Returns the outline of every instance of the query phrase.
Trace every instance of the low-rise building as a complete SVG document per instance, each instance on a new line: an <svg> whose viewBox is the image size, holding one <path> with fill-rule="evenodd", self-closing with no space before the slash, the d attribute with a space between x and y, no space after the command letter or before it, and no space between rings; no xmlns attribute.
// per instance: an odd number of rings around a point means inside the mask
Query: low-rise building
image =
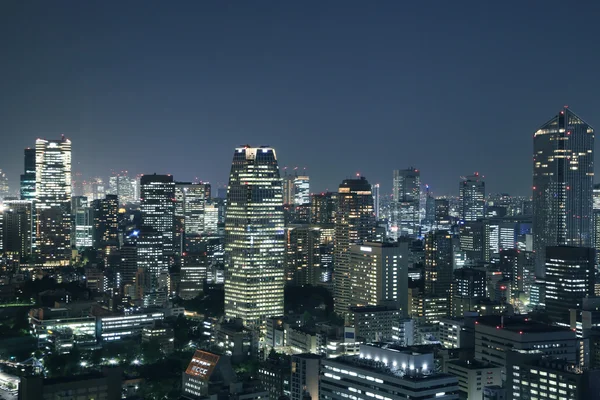
<svg viewBox="0 0 600 400"><path fill-rule="evenodd" d="M502 385L502 371L501 367L495 366L489 363L473 360L453 360L445 363L444 372L454 375L458 378L459 389L462 393L463 397L469 400L483 400L483 390L485 386L489 386Z"/></svg>
<svg viewBox="0 0 600 400"><path fill-rule="evenodd" d="M127 337L141 335L143 329L149 327L154 327L156 322L164 320L164 312L153 312L151 313L145 313L126 315L110 316L98 317L96 323L96 334L99 340L104 341L109 341L120 340Z"/></svg>
<svg viewBox="0 0 600 400"><path fill-rule="evenodd" d="M211 339L212 343L218 346L225 355L231 356L233 362L238 362L243 361L252 357L256 354L258 347L258 337L255 331L245 328L240 319L234 319L227 322L219 323L215 325L213 336Z"/></svg>
<svg viewBox="0 0 600 400"><path fill-rule="evenodd" d="M19 400L71 399L92 399L115 400L121 399L122 379L122 370L117 367L115 368L106 368L101 372L57 378L44 378L40 376L27 376L21 377L21 381L19 387Z"/></svg>
<svg viewBox="0 0 600 400"><path fill-rule="evenodd" d="M482 361L486 361L504 368L506 364L506 353L510 350L539 350L548 355L558 357L574 363L577 359L578 344L575 332L567 328L563 328L532 321L527 318L517 317L483 316L478 318L475 322L475 358Z"/></svg>
<svg viewBox="0 0 600 400"><path fill-rule="evenodd" d="M304 400L308 398L316 400L319 399L319 380L321 356L313 354L300 354L292 356L291 364L290 387L290 400Z"/></svg>
<svg viewBox="0 0 600 400"><path fill-rule="evenodd" d="M512 400L531 399L586 400L597 399L600 392L600 370L588 370L580 369L576 364L553 357L545 356L543 351L537 350L518 350L507 353L507 399Z"/></svg>
<svg viewBox="0 0 600 400"><path fill-rule="evenodd" d="M334 359L321 359L320 399L335 400L366 398L371 398L383 400L397 400L411 398L426 400L431 399L442 400L459 399L458 379L452 375L435 372L433 362L433 354L416 354L391 347L384 347L365 345L361 345L360 356L345 356Z"/></svg>
<svg viewBox="0 0 600 400"><path fill-rule="evenodd" d="M357 338L362 339L367 343L392 340L394 333L393 326L398 326L398 322L401 317L401 310L383 306L364 306L362 307L350 307L350 313L353 320Z"/></svg>
<svg viewBox="0 0 600 400"><path fill-rule="evenodd" d="M157 324L157 326L150 326L142 328L142 343L147 343L154 344L160 347L163 354L167 355L171 354L174 350L174 334L173 329L167 326Z"/></svg>

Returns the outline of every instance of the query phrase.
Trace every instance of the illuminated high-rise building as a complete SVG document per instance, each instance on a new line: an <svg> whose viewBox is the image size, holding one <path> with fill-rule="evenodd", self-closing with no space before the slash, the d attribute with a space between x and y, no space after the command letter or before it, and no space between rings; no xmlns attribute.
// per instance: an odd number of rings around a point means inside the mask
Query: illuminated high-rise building
<svg viewBox="0 0 600 400"><path fill-rule="evenodd" d="M119 200L120 204L126 204L133 203L137 201L135 194L136 188L136 182L135 178L129 177L127 171L123 171L115 174L109 178L109 186L108 193L113 195L117 195Z"/></svg>
<svg viewBox="0 0 600 400"><path fill-rule="evenodd" d="M4 208L2 218L2 232L3 249L5 256L18 260L32 254L32 234L33 230L32 217L33 213L32 202L28 200L3 200Z"/></svg>
<svg viewBox="0 0 600 400"><path fill-rule="evenodd" d="M313 194L311 197L311 208L310 212L312 224L334 224L335 220L338 203L338 193L328 192L327 193Z"/></svg>
<svg viewBox="0 0 600 400"><path fill-rule="evenodd" d="M536 254L536 276L545 277L545 249L549 246L562 245L588 247L592 246L592 226L594 158L593 154L594 144L594 129L565 106L558 114L543 125L534 133L533 146L533 222L534 250Z"/></svg>
<svg viewBox="0 0 600 400"><path fill-rule="evenodd" d="M352 282L351 277L351 258L350 253L351 245L373 240L375 233L375 217L373 209L373 199L370 185L366 178L362 177L356 179L346 179L340 184L338 192L338 204L335 222L334 251L334 273L333 277L334 295L334 309L336 313L347 316L351 303Z"/></svg>
<svg viewBox="0 0 600 400"><path fill-rule="evenodd" d="M595 274L595 250L591 248L566 246L548 246L546 250L545 272L546 290L545 304L548 315L554 322L562 323L568 326L570 322L570 309L580 309L584 298L594 296Z"/></svg>
<svg viewBox="0 0 600 400"><path fill-rule="evenodd" d="M93 238L94 248L104 251L107 254L118 247L118 217L119 201L117 195L106 195L104 199L94 200L91 205L93 217Z"/></svg>
<svg viewBox="0 0 600 400"><path fill-rule="evenodd" d="M282 182L283 204L287 205L294 203L294 182L295 176L287 174L287 170L282 177Z"/></svg>
<svg viewBox="0 0 600 400"><path fill-rule="evenodd" d="M71 208L72 216L71 243L77 250L81 250L93 247L93 214L86 196L73 196Z"/></svg>
<svg viewBox="0 0 600 400"><path fill-rule="evenodd" d="M293 181L294 193L294 205L306 205L310 204L310 183L309 176L296 176Z"/></svg>
<svg viewBox="0 0 600 400"><path fill-rule="evenodd" d="M173 255L174 251L175 219L175 183L171 175L143 175L140 180L141 192L140 204L141 210L142 224L161 236L161 251L164 258L163 262L165 266L169 265L168 259Z"/></svg>
<svg viewBox="0 0 600 400"><path fill-rule="evenodd" d="M393 170L393 187L392 198L393 202L392 215L392 237L409 236L415 236L419 234L420 218L420 171L412 167L404 170Z"/></svg>
<svg viewBox="0 0 600 400"><path fill-rule="evenodd" d="M35 203L37 227L36 232L36 252L42 262L48 265L66 265L70 260L70 232L71 228L70 219L71 191L71 141L63 137L58 140L36 139L36 166Z"/></svg>
<svg viewBox="0 0 600 400"><path fill-rule="evenodd" d="M235 149L229 180L225 225L225 314L230 317L241 318L246 326L255 327L262 325L268 317L282 315L284 311L283 305L284 295L284 262L285 248L282 186L275 149L268 147L255 148L246 146Z"/></svg>
<svg viewBox="0 0 600 400"><path fill-rule="evenodd" d="M451 288L453 277L453 263L454 259L453 252L453 242L451 234L446 231L434 231L427 234L425 238L425 261L424 266L425 274L424 278L425 288L425 294L428 295L449 298L451 294Z"/></svg>
<svg viewBox="0 0 600 400"><path fill-rule="evenodd" d="M485 217L485 183L482 176L478 173L465 177L460 181L459 188L460 218L465 221L477 221L477 220Z"/></svg>
<svg viewBox="0 0 600 400"><path fill-rule="evenodd" d="M31 148L26 148L24 151L24 173L20 177L20 196L21 200L26 200L35 201L36 170L36 150Z"/></svg>
<svg viewBox="0 0 600 400"><path fill-rule="evenodd" d="M372 186L373 200L375 217L376 221L379 221L380 217L380 184L373 184Z"/></svg>
<svg viewBox="0 0 600 400"><path fill-rule="evenodd" d="M8 176L7 178L6 173L1 170L0 171L0 200L10 197L10 190L8 180Z"/></svg>
<svg viewBox="0 0 600 400"><path fill-rule="evenodd" d="M312 226L308 224L291 224L286 227L285 233L286 245L286 284L303 285L315 285L319 282L321 270L320 260L321 238L321 229L317 226Z"/></svg>
<svg viewBox="0 0 600 400"><path fill-rule="evenodd" d="M204 217L206 202L206 185L203 183L193 183L177 182L175 187L176 205L176 216L183 218L183 225L184 233L188 235L200 235L204 230Z"/></svg>
<svg viewBox="0 0 600 400"><path fill-rule="evenodd" d="M366 306L381 305L393 303L407 315L408 309L407 297L408 285L408 242L404 241L392 243L368 242L351 245L350 250L351 271L350 276L351 282L351 306Z"/></svg>

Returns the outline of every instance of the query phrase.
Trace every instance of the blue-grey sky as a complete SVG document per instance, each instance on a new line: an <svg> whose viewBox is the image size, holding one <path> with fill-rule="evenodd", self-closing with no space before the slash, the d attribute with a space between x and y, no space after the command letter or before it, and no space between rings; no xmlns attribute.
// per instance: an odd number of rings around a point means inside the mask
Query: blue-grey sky
<svg viewBox="0 0 600 400"><path fill-rule="evenodd" d="M0 168L8 173L14 188L22 171L22 148L33 145L36 137L56 138L63 133L73 141L74 170L89 176L108 176L111 170L128 170L133 173L171 173L179 180L204 179L217 184L226 182L234 147L241 144L270 145L277 149L280 165L306 167L315 192L335 188L341 180L358 172L390 192L393 169L415 166L422 171L422 181L439 194L457 194L459 176L478 171L486 176L488 191L530 194L532 133L566 104L592 125L600 126L600 40L600 1L511 1L175 1L43 1L9 0L0 3Z"/></svg>

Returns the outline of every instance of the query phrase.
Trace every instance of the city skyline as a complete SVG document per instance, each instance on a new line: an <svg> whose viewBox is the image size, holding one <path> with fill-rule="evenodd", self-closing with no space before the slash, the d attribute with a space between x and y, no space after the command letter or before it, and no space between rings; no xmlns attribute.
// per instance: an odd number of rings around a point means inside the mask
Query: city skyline
<svg viewBox="0 0 600 400"><path fill-rule="evenodd" d="M273 4L259 10L244 4L187 4L151 6L140 20L135 6L124 4L116 20L110 9L82 3L74 7L39 5L39 14L20 4L10 4L1 18L8 58L2 88L11 95L1 100L0 130L13 139L0 150L1 169L8 174L12 188L16 187L22 164L18 154L38 136L52 138L63 133L74 142L73 170L92 176L108 176L110 169L173 175L185 182L197 177L221 187L226 183L230 148L249 142L277 147L282 166L306 168L314 192L335 189L339 180L361 173L387 193L391 191L391 170L414 166L423 172L422 182L429 184L434 194L455 194L457 177L478 171L486 177L488 192L530 195L529 162L532 132L555 111L567 103L592 125L597 125L598 100L593 95L598 89L591 62L571 64L568 84L547 85L562 72L562 66L545 64L542 74L537 64L545 55L576 42L581 48L594 48L591 17L600 5L594 3L570 10L581 23L569 32L546 32L544 21L560 19L560 7L521 4L510 12L500 5L453 6L446 3L431 7L385 3L368 12L351 1L342 8L334 4L309 5ZM378 137L388 145L369 144L365 153L364 139ZM39 29L21 31L24 20ZM480 147L494 147L495 152L480 152ZM408 119L421 122L414 124L398 123ZM94 55L84 49L98 47ZM110 33L99 37L100 28Z"/></svg>

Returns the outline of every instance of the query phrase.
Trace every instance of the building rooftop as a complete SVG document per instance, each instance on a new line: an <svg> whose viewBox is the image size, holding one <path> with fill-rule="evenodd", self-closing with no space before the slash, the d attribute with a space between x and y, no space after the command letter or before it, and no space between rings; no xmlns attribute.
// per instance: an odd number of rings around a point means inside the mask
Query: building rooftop
<svg viewBox="0 0 600 400"><path fill-rule="evenodd" d="M448 364L456 365L457 366L468 369L473 370L481 369L486 368L500 368L493 365L489 363L473 359L469 360L456 360L448 361Z"/></svg>
<svg viewBox="0 0 600 400"><path fill-rule="evenodd" d="M504 317L494 315L490 316L486 316L478 317L475 323L476 325L480 325L502 329L523 334L526 333L541 333L564 332L571 332L568 328L554 326L530 320L529 318L517 317Z"/></svg>
<svg viewBox="0 0 600 400"><path fill-rule="evenodd" d="M415 381L421 381L445 378L455 378L454 375L443 373L429 372L431 373L423 373L416 370L408 371L406 372L400 369L394 369L387 366L382 362L372 360L362 359L357 356L342 356L332 359L326 359L323 361L332 362L338 362L346 365L360 368L374 372L406 380Z"/></svg>
<svg viewBox="0 0 600 400"><path fill-rule="evenodd" d="M386 306L378 305L371 305L369 306L360 306L350 307L350 311L357 313L377 312L394 311L399 311L392 308Z"/></svg>

